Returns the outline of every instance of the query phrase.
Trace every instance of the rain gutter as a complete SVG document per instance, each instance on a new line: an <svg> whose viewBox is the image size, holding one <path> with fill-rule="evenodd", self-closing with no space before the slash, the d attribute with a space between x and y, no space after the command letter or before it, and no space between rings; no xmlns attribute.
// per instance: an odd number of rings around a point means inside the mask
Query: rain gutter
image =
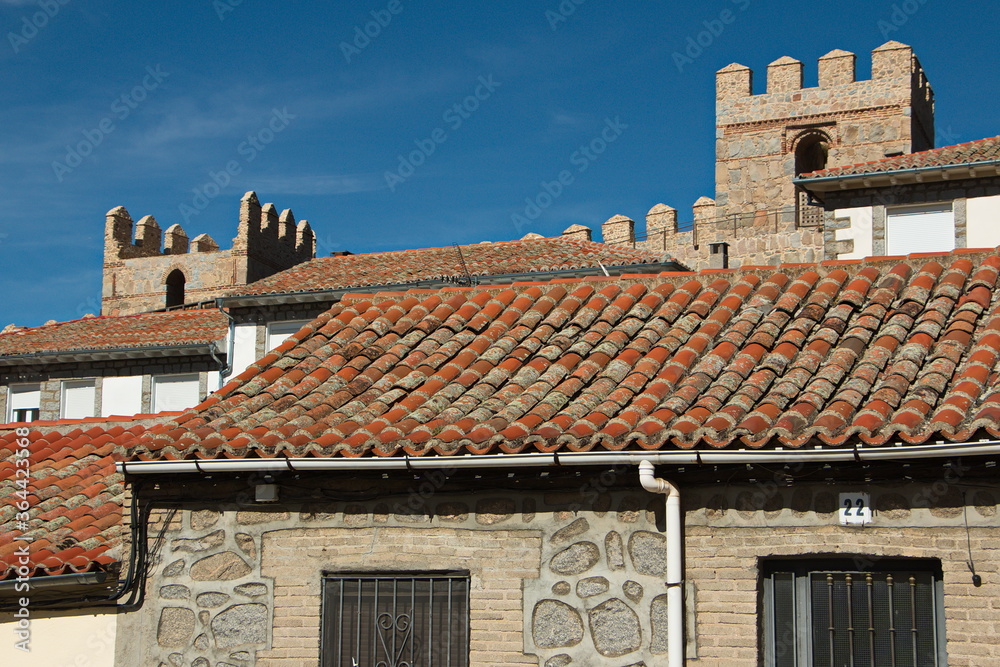
<svg viewBox="0 0 1000 667"><path fill-rule="evenodd" d="M352 471L365 470L382 471L449 468L456 469L504 467L589 466L638 465L644 460L654 465L679 465L765 463L820 463L924 459L961 456L979 456L1000 455L1000 441L984 440L976 443L938 443L927 445L889 445L878 447L858 446L838 449L817 447L813 449L632 451L624 452L579 452L479 455L363 457L309 458L278 458L195 459L116 462L117 472L133 475L274 472Z"/></svg>

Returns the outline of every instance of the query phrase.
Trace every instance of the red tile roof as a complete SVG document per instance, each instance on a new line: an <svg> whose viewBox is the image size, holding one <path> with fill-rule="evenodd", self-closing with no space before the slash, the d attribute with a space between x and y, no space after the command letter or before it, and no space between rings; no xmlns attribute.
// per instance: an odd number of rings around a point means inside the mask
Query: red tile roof
<svg viewBox="0 0 1000 667"><path fill-rule="evenodd" d="M830 168L801 175L798 180L806 181L823 178L881 173L912 169L948 166L1000 161L1000 136L970 142L857 164Z"/></svg>
<svg viewBox="0 0 1000 667"><path fill-rule="evenodd" d="M920 444L933 437L967 440L980 428L1000 437L1000 388L996 377L1000 350L1000 256L994 251L959 251L955 253L724 271L558 280L499 287L411 291L348 296L201 405L147 432L132 452L145 460L189 457L420 455L565 450L844 445L859 440L871 446L899 440Z"/></svg>
<svg viewBox="0 0 1000 667"><path fill-rule="evenodd" d="M459 279L468 274L472 276L503 275L586 268L625 266L670 261L665 255L623 246L613 246L566 237L555 237L502 242L484 243L460 246L462 256L454 246L317 258L259 281L233 293L239 295L256 295L316 291L367 286L405 284L419 281Z"/></svg>
<svg viewBox="0 0 1000 667"><path fill-rule="evenodd" d="M206 344L224 338L227 332L227 319L217 310L172 311L113 317L94 317L17 330L0 335L0 357L34 354L61 353L153 347L167 347Z"/></svg>
<svg viewBox="0 0 1000 667"><path fill-rule="evenodd" d="M28 566L32 576L66 574L110 569L120 560L124 529L122 524L123 478L115 470L112 454L115 446L134 440L144 427L128 423L113 425L106 422L100 426L82 427L65 434L33 428L28 437L28 468L18 465L20 447L15 432L10 431L0 435L0 493L6 500L0 507L0 579L16 579L20 556L16 553L27 545L30 553ZM19 520L17 503L23 501L28 505L28 519L23 524ZM20 470L27 470L31 478L17 475Z"/></svg>

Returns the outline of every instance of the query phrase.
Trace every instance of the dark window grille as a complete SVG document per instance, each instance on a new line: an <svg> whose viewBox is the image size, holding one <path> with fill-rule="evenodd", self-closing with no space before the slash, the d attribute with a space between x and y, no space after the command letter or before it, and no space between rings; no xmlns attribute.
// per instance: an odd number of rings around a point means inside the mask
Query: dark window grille
<svg viewBox="0 0 1000 667"><path fill-rule="evenodd" d="M764 663L770 667L942 667L946 664L944 656L943 611L940 566L926 561L874 561L869 568L860 567L853 561L817 561L803 560L766 563L764 582Z"/></svg>
<svg viewBox="0 0 1000 667"><path fill-rule="evenodd" d="M13 422L28 422L37 421L40 417L40 408L21 408L19 409L13 409Z"/></svg>
<svg viewBox="0 0 1000 667"><path fill-rule="evenodd" d="M329 574L324 577L322 648L322 666L327 667L467 667L469 652L469 577L467 573L395 574Z"/></svg>

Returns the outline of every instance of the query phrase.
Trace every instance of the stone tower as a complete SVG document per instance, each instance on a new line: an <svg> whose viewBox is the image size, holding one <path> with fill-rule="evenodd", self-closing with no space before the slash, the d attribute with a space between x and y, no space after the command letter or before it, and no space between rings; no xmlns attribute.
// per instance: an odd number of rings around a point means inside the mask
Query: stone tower
<svg viewBox="0 0 1000 667"><path fill-rule="evenodd" d="M818 87L803 88L803 62L785 56L768 65L765 93L753 94L753 70L735 63L716 72L716 200L703 197L694 204L690 216L679 217L674 209L659 203L647 214L645 239L617 217L607 223L614 239L636 238L632 245L668 253L691 269L733 267L823 260L824 234L834 234L822 211L796 192L793 181L797 174L934 148L934 96L923 70L910 47L892 40L872 51L872 79L857 81L855 54L835 49L818 60Z"/></svg>
<svg viewBox="0 0 1000 667"><path fill-rule="evenodd" d="M102 300L102 314L130 314L155 310L213 299L233 289L253 282L315 257L315 238L307 221L296 222L290 209L278 214L273 204L260 205L255 192L247 192L241 201L237 235L230 250L222 250L210 236L203 234L190 240L182 228L175 224L162 231L154 216L146 216L134 223L125 207L117 207L106 213Z"/></svg>
<svg viewBox="0 0 1000 667"><path fill-rule="evenodd" d="M818 60L818 88L803 88L803 63L787 56L772 62L767 69L766 93L753 95L751 69L734 63L716 73L716 214L722 216L794 208L797 199L791 180L800 173L879 159L888 156L925 150L934 147L933 94L921 66L910 47L893 40L872 51L872 79L856 81L854 54L835 49Z"/></svg>

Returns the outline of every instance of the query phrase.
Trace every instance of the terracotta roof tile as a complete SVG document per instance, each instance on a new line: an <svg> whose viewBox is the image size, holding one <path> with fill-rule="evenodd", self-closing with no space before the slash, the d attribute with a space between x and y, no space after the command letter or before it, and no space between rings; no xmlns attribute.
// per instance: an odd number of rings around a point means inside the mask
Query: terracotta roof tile
<svg viewBox="0 0 1000 667"><path fill-rule="evenodd" d="M65 353L155 347L166 347L205 344L225 338L228 321L218 310L192 310L141 314L125 316L87 318L17 330L0 335L0 357L34 354Z"/></svg>
<svg viewBox="0 0 1000 667"><path fill-rule="evenodd" d="M32 424L28 438L28 457L18 457L20 448L15 430L0 434L0 494L14 500L26 500L29 506L27 520L18 516L19 509L13 501L0 508L0 579L11 579L17 577L17 568L22 565L16 552L28 546L31 577L111 569L120 561L124 530L122 523L123 479L115 470L113 455L116 446L125 446L136 438L145 427L127 422L117 423L105 421L101 427L86 428L86 423L67 433L40 431L45 427ZM18 464L18 460L28 460L27 467ZM29 477L25 478L19 471L27 471Z"/></svg>
<svg viewBox="0 0 1000 667"><path fill-rule="evenodd" d="M1000 337L1000 256L991 251L972 253L704 274L672 274L533 283L459 290L427 290L349 296L311 323L283 354L266 356L213 399L171 422L149 429L132 452L143 459L199 457L413 455L597 449L750 446L842 446L854 437L876 445L899 439L911 442L1000 427L994 394Z"/></svg>
<svg viewBox="0 0 1000 667"><path fill-rule="evenodd" d="M850 176L891 172L904 170L992 162L1000 162L1000 136L970 142L857 164L831 168L808 173L799 177L802 181L840 176Z"/></svg>
<svg viewBox="0 0 1000 667"><path fill-rule="evenodd" d="M461 245L459 249L453 247L429 248L317 258L254 283L232 293L241 296L318 291L382 285L392 285L434 280L460 280L467 276L508 275L589 268L616 267L667 262L670 258L662 254L621 246L616 246L564 237Z"/></svg>

